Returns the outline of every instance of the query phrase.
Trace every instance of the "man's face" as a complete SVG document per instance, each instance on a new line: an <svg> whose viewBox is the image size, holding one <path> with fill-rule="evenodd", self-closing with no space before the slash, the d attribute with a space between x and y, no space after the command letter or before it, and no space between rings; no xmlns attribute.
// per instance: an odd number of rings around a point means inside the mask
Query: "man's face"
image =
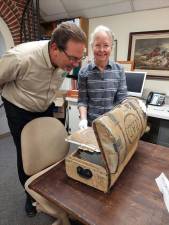
<svg viewBox="0 0 169 225"><path fill-rule="evenodd" d="M80 42L77 42L73 40L69 40L66 47L67 48L63 51L58 49L55 43L53 44L52 44L50 53L51 61L53 65L62 69L68 72L72 71L71 70L79 65L84 55L85 44Z"/></svg>
<svg viewBox="0 0 169 225"><path fill-rule="evenodd" d="M109 59L111 53L112 47L112 41L110 37L109 37L107 33L103 32L99 32L95 38L92 48L93 48L93 51L95 62L99 64L100 63L107 62Z"/></svg>

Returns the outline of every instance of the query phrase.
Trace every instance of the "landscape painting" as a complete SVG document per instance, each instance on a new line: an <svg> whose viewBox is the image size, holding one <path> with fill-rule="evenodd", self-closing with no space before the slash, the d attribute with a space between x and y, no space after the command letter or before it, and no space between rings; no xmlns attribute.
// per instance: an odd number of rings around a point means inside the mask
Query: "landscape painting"
<svg viewBox="0 0 169 225"><path fill-rule="evenodd" d="M162 32L156 32L152 31L154 32L142 32L130 33L128 60L134 61L134 69L137 70L142 70L147 71L149 76L156 78L165 78L169 79L169 31Z"/></svg>

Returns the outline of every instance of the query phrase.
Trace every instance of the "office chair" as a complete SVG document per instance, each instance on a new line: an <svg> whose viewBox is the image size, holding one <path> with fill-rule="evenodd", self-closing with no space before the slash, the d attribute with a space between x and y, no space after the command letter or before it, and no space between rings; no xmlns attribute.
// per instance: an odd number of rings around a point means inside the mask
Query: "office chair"
<svg viewBox="0 0 169 225"><path fill-rule="evenodd" d="M24 170L26 174L30 176L25 185L26 191L35 199L37 211L41 211L47 214L52 216L58 219L52 225L70 225L69 219L64 211L50 202L39 194L32 190L28 187L31 182L35 180L35 179L49 170L54 166L64 159L69 149L69 144L65 140L67 133L65 128L62 123L58 120L54 118L50 117L42 117L33 120L27 124L23 129L21 135L21 139L22 157Z"/></svg>

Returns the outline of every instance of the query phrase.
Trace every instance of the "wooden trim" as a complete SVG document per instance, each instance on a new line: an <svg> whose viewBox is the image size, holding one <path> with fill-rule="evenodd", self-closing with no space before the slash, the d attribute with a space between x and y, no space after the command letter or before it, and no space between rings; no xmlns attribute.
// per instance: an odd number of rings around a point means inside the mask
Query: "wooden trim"
<svg viewBox="0 0 169 225"><path fill-rule="evenodd" d="M124 64L124 68L125 66L125 64L131 64L131 66L130 70L133 71L134 69L134 62L130 60L128 61L118 61L120 60L116 61L120 64Z"/></svg>
<svg viewBox="0 0 169 225"><path fill-rule="evenodd" d="M86 55L88 55L88 42L89 28L89 20L85 18L81 17L79 19L80 23L80 27L85 33L87 38L86 41Z"/></svg>

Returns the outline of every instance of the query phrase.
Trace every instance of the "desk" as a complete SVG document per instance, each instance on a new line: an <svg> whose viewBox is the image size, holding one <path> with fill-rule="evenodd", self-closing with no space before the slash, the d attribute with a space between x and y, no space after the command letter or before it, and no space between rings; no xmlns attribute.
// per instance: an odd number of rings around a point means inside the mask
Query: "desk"
<svg viewBox="0 0 169 225"><path fill-rule="evenodd" d="M31 183L29 187L42 195L50 201L59 206L85 224L90 225L169 225L169 214L164 204L162 195L159 190L155 182L155 178L160 175L162 171L169 176L169 148L164 147L141 141L140 141L138 149L130 161L109 193L105 194L93 188L67 177L65 172L64 163L62 163L52 169Z"/></svg>
<svg viewBox="0 0 169 225"><path fill-rule="evenodd" d="M148 122L150 126L150 132L146 133L142 138L142 140L150 142L157 144L163 145L164 146L169 147L169 105L157 106L148 105L147 112L148 118Z"/></svg>
<svg viewBox="0 0 169 225"><path fill-rule="evenodd" d="M79 112L77 106L77 98L70 97L66 97L66 100L68 103L67 117L68 123L69 133L71 133L79 129L78 125L80 120L79 119ZM162 106L158 106L148 105L147 110L147 116L159 120L157 119L168 120L169 122L169 105L166 105L166 104ZM154 143L157 143L162 144L159 142L155 142L154 140ZM169 145L166 146L169 147ZM168 132L169 134L169 129ZM164 121L163 123L165 123ZM162 125L163 127L163 124Z"/></svg>
<svg viewBox="0 0 169 225"><path fill-rule="evenodd" d="M158 106L148 105L147 110L147 114L149 117L153 117L162 119L169 120L169 105Z"/></svg>
<svg viewBox="0 0 169 225"><path fill-rule="evenodd" d="M146 133L142 138L142 140L157 144L163 145L164 146L169 147L169 105L164 104L166 105L160 106L156 106L148 105L147 109L148 121L150 125L150 132ZM77 106L77 98L70 97L66 97L66 101L68 102L67 106L67 110L66 121L67 121L69 134L79 129L79 120L80 122L79 116L79 112Z"/></svg>

